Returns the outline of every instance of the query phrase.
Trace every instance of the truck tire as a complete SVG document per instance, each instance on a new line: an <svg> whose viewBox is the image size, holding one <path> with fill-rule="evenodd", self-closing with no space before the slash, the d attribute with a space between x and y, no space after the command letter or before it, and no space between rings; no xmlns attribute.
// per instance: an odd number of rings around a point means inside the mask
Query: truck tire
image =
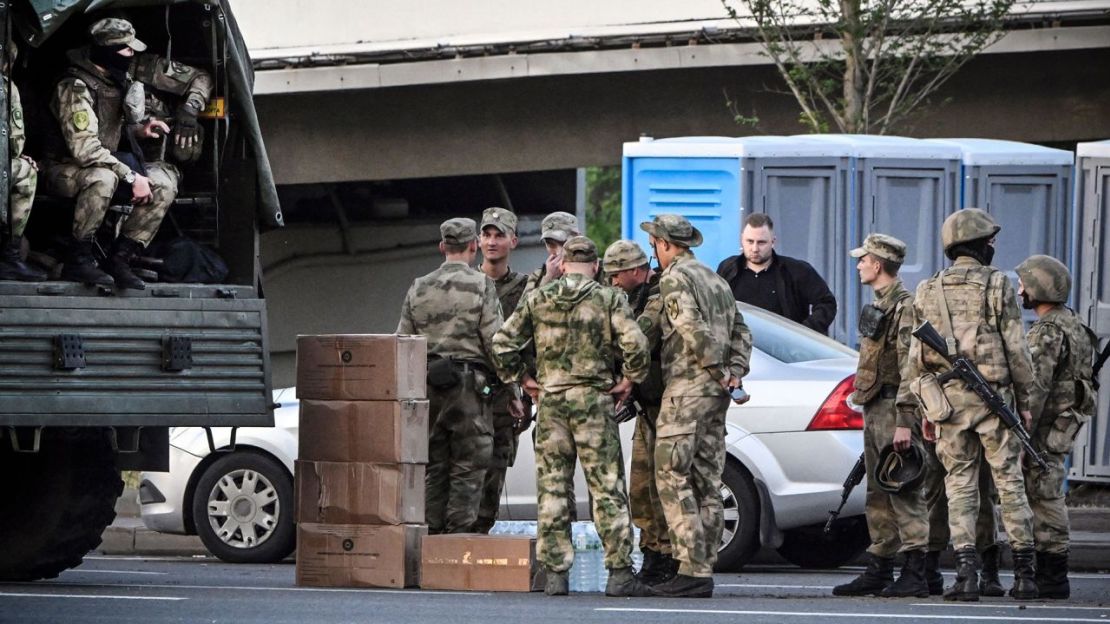
<svg viewBox="0 0 1110 624"><path fill-rule="evenodd" d="M8 435L0 435L0 501L0 580L21 581L54 578L62 571L80 565L85 554L99 545L105 528L115 519L115 504L123 489L123 482L117 469L108 428L49 428L43 430L39 453L15 453Z"/></svg>

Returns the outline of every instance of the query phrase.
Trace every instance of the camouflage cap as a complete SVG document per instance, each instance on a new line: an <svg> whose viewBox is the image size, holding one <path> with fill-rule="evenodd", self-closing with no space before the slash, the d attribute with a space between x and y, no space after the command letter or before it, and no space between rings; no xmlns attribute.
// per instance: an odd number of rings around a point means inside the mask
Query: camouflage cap
<svg viewBox="0 0 1110 624"><path fill-rule="evenodd" d="M1024 290L1030 300L1047 303L1065 303L1070 295L1071 283L1071 276L1066 266L1057 259L1044 255L1033 255L1021 263L1015 270L1021 280Z"/></svg>
<svg viewBox="0 0 1110 624"><path fill-rule="evenodd" d="M442 242L449 244L463 244L477 239L476 223L473 219L467 218L452 218L442 223L440 229Z"/></svg>
<svg viewBox="0 0 1110 624"><path fill-rule="evenodd" d="M541 239L549 239L560 242L565 242L570 238L579 234L577 217L569 213L560 211L549 214L545 217L541 224Z"/></svg>
<svg viewBox="0 0 1110 624"><path fill-rule="evenodd" d="M656 238L692 248L701 245L703 241L703 237L700 231L691 224L684 216L672 214L662 214L657 216L650 222L641 222L640 228Z"/></svg>
<svg viewBox="0 0 1110 624"><path fill-rule="evenodd" d="M941 236L943 247L946 251L955 245L993 236L1002 229L987 212L978 208L965 208L954 213L945 219L942 226Z"/></svg>
<svg viewBox="0 0 1110 624"><path fill-rule="evenodd" d="M893 262L900 264L904 262L906 247L905 243L898 239L884 234L874 233L867 236L862 246L849 251L851 257L860 258L869 254Z"/></svg>
<svg viewBox="0 0 1110 624"><path fill-rule="evenodd" d="M128 20L117 18L106 18L94 22L90 27L89 32L95 45L100 46L110 46L125 45L140 53L148 48L146 44L136 38L135 28Z"/></svg>
<svg viewBox="0 0 1110 624"><path fill-rule="evenodd" d="M518 220L514 213L506 209L498 207L490 207L483 211L480 227L480 231L484 231L487 226L493 226L503 233L508 234L510 231L515 232Z"/></svg>
<svg viewBox="0 0 1110 624"><path fill-rule="evenodd" d="M649 261L647 256L638 244L629 240L618 240L610 245L605 251L602 263L602 269L608 273L614 273L646 265Z"/></svg>
<svg viewBox="0 0 1110 624"><path fill-rule="evenodd" d="M566 241L563 247L563 259L567 262L594 262L598 260L597 248L592 240L584 236L573 236Z"/></svg>

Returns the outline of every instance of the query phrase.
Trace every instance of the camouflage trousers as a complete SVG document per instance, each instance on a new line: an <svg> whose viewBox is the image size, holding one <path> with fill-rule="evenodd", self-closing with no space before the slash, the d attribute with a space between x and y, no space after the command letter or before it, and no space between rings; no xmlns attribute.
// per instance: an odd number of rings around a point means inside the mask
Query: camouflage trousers
<svg viewBox="0 0 1110 624"><path fill-rule="evenodd" d="M945 486L949 504L949 523L953 545L957 549L974 546L976 542L976 524L980 511L979 475L982 457L989 466L999 498L1003 525L1014 550L1034 547L1032 515L1026 496L1020 459L1021 447L1017 437L973 395L967 392L946 389L946 394L956 409L951 418L937 426L936 452L946 471ZM1012 395L1008 388L1000 391L1012 403Z"/></svg>
<svg viewBox="0 0 1110 624"><path fill-rule="evenodd" d="M1025 467L1025 486L1029 504L1033 514L1033 527L1036 549L1042 552L1064 554L1068 553L1070 527L1063 486L1066 476L1064 463L1067 455L1045 451L1042 445L1039 450L1049 469L1045 471L1035 464Z"/></svg>
<svg viewBox="0 0 1110 624"><path fill-rule="evenodd" d="M929 525L929 540L928 551L942 551L948 548L951 534L948 521L948 500L945 490L945 470L936 454L936 444L927 442L924 445L926 453L927 469L924 486L925 499L928 507ZM975 535L976 549L981 552L997 543L998 537L997 519L995 513L995 492L989 469L979 469L978 490L980 494L979 510L975 525ZM981 457L980 467L985 461Z"/></svg>
<svg viewBox="0 0 1110 624"><path fill-rule="evenodd" d="M506 386L502 386L495 395L492 402L493 446L490 462L485 475L477 521L473 531L480 533L489 533L497 518L505 483L507 469L514 463L518 447L519 435L514 430L514 420L509 410L509 404L512 399L512 393Z"/></svg>
<svg viewBox="0 0 1110 624"><path fill-rule="evenodd" d="M15 237L22 236L30 215L35 194L37 179L37 173L31 164L21 158L11 160L11 188L10 193L11 235ZM8 224L8 211L0 211L0 223Z"/></svg>
<svg viewBox="0 0 1110 624"><path fill-rule="evenodd" d="M656 435L654 424L661 408L654 406L644 406L646 414L637 420L632 441L632 451L629 481L629 497L632 523L640 529L639 547L645 549L671 555L672 549L669 539L666 520L655 478L655 459Z"/></svg>
<svg viewBox="0 0 1110 624"><path fill-rule="evenodd" d="M882 448L892 442L897 424L897 415L894 399L877 397L867 404L864 410L864 447L867 482L865 512L871 543L867 551L879 557L889 558L900 552L926 549L929 537L928 514L922 487L898 494L891 494L879 489L874 474ZM916 440L920 440L920 433L915 429L913 435Z"/></svg>
<svg viewBox="0 0 1110 624"><path fill-rule="evenodd" d="M489 403L477 390L485 385L484 379L475 380L475 373L464 373L460 383L452 388L440 389L428 387L430 413L429 432L429 458L425 478L426 522L430 534L471 532L477 519L484 477L493 450L493 433L492 416Z"/></svg>
<svg viewBox="0 0 1110 624"><path fill-rule="evenodd" d="M46 188L49 193L64 197L76 198L73 229L74 239L86 240L92 237L103 221L120 180L112 170L104 167L83 167L67 162L51 163L46 172ZM153 202L143 205L135 205L131 213L122 224L120 234L146 246L153 240L168 209L177 195L181 174L175 166L164 162L153 162L145 164L153 196Z"/></svg>
<svg viewBox="0 0 1110 624"><path fill-rule="evenodd" d="M571 515L567 490L572 486L577 457L581 464L592 499L593 518L605 552L605 566L610 569L630 567L631 563L631 532L618 427L611 417L615 408L613 398L602 390L583 386L560 392L543 392L539 399L535 441L538 506L538 526L537 557L549 571L562 572L569 570L573 563L574 555L570 529Z"/></svg>
<svg viewBox="0 0 1110 624"><path fill-rule="evenodd" d="M725 416L730 400L726 393L719 396L685 397L664 397L656 428L657 434L655 453L656 481L669 532L674 558L680 563L679 574L704 578L711 577L724 527L721 482L725 459Z"/></svg>

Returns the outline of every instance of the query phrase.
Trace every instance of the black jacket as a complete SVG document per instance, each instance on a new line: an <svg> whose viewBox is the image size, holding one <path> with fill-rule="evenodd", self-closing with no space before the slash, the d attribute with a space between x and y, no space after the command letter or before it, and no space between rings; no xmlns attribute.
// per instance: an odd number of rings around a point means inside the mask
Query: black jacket
<svg viewBox="0 0 1110 624"><path fill-rule="evenodd" d="M837 303L826 282L808 262L772 253L773 258L771 267L767 270L775 271L779 304L783 311L783 316L800 323L823 334L827 335L837 311ZM742 254L724 259L717 268L717 273L728 282L737 300L747 302L742 292L737 292L738 277L746 262Z"/></svg>

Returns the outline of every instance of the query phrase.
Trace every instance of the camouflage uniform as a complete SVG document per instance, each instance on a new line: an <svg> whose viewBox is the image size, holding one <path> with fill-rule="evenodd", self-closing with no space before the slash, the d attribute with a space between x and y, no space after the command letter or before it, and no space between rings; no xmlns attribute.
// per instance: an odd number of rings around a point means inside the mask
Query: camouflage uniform
<svg viewBox="0 0 1110 624"><path fill-rule="evenodd" d="M499 384L494 392L492 403L492 412L494 431L493 451L491 461L486 473L478 519L474 528L475 532L488 533L492 528L496 520L504 487L507 468L513 465L518 450L519 434L515 429L515 421L509 409L510 402L521 394L517 384ZM494 281L503 316L507 319L512 315L522 297L527 277L510 269L505 275ZM517 219L513 212L500 208L490 208L484 211L480 231L484 231L487 226L497 227L504 232L515 231ZM522 397L526 412L530 410L530 403L526 397Z"/></svg>
<svg viewBox="0 0 1110 624"><path fill-rule="evenodd" d="M541 240L549 240L564 243L570 238L580 233L577 218L570 213L558 211L547 215L541 223ZM527 296L530 292L544 284L544 278L546 274L546 263L529 274L522 298Z"/></svg>
<svg viewBox="0 0 1110 624"><path fill-rule="evenodd" d="M521 351L533 340L536 350L537 381L540 387L536 433L536 450L539 536L537 557L551 573L564 574L573 564L574 550L571 541L567 490L573 479L576 455L582 466L592 497L594 519L604 546L606 568L624 570L631 566L631 533L617 425L612 418L616 405L608 390L616 384L615 368L619 358L623 376L636 382L644 379L650 359L645 338L633 319L623 295L580 274L568 274L526 295L519 308L493 339L504 379L521 380L527 369ZM597 259L596 247L586 237L574 237L566 243L566 262L591 262Z"/></svg>
<svg viewBox="0 0 1110 624"><path fill-rule="evenodd" d="M429 460L426 471L426 517L430 533L471 532L477 519L485 473L493 450L493 424L487 391L494 382L492 338L503 322L494 284L482 273L458 261L447 261L434 271L415 280L405 297L397 333L427 336L430 367L436 359L451 359L460 378L456 384L445 387L428 387L430 406L429 441ZM441 224L441 233L444 244L464 244L476 239L474 220L455 218Z"/></svg>
<svg viewBox="0 0 1110 624"><path fill-rule="evenodd" d="M23 235L33 204L37 180L37 173L32 164L21 158L25 141L25 132L23 110L19 91L14 82L8 81L9 89L9 154L11 166L11 188L9 197L11 217L11 236L18 238ZM8 217L7 211L0 211L0 222L7 223Z"/></svg>
<svg viewBox="0 0 1110 624"><path fill-rule="evenodd" d="M120 150L124 131L123 99L127 88L115 83L106 71L93 64L90 58L90 49L86 47L68 52L69 66L56 86L51 103L51 110L59 124L67 153L53 153L45 177L48 191L59 196L76 198L73 237L78 240L90 240L102 222L118 184L133 170L112 153ZM206 105L212 91L212 79L206 72L149 54L137 54L129 74L129 79L184 98L183 108L195 117ZM167 210L177 195L180 173L176 166L163 162L147 162L146 168L154 200L144 205L135 205L122 226L122 236L145 246L153 239ZM138 52L146 47L134 38L134 29L125 20L105 19L93 25L92 31L95 42L101 46L129 42ZM123 41L121 33L130 33L128 41ZM125 139L122 152L130 150Z"/></svg>
<svg viewBox="0 0 1110 624"><path fill-rule="evenodd" d="M656 426L656 482L668 525L674 558L680 562L680 577L711 578L723 530L722 474L725 460L725 417L730 397L719 381L728 375L740 378L747 374L752 340L726 282L686 250L673 259L659 277L663 312L658 326L648 338L651 345L660 345L665 389ZM642 223L640 227L656 238L676 242L685 248L700 245L702 236L683 216L659 215L653 222Z"/></svg>

